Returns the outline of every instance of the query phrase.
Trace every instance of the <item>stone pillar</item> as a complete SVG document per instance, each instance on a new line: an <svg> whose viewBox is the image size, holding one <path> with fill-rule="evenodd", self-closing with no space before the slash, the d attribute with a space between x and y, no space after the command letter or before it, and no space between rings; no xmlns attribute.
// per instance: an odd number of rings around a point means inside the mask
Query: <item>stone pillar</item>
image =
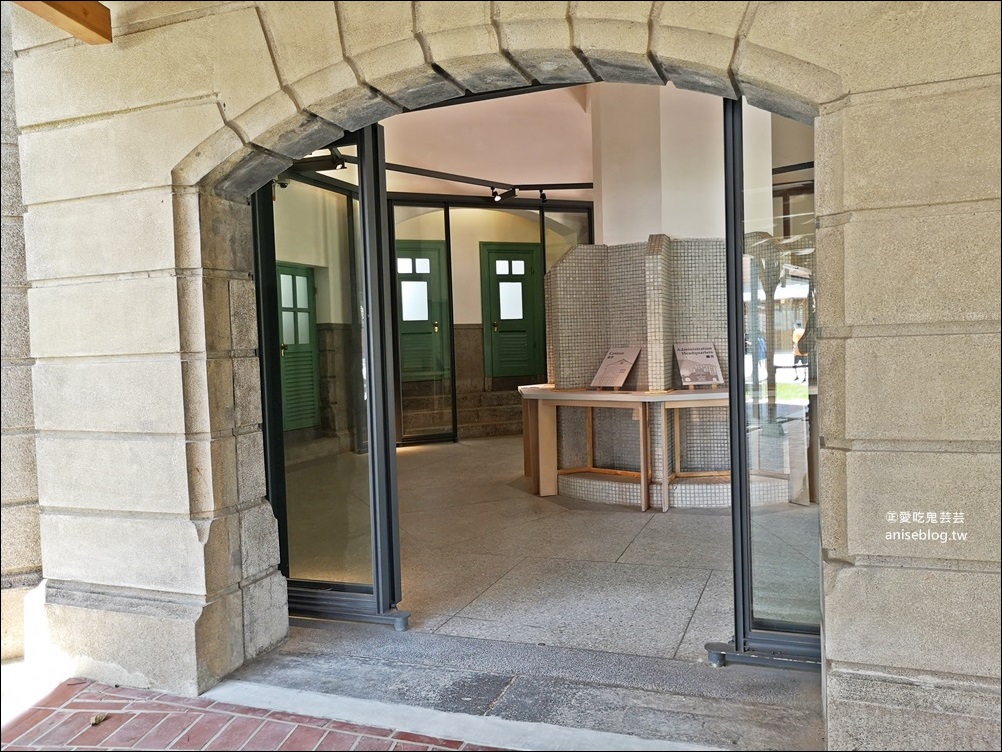
<svg viewBox="0 0 1002 752"><path fill-rule="evenodd" d="M999 741L1000 605L999 153L999 79L985 77L859 100L816 120L818 200L817 268L821 332L819 378L822 451L821 494L827 732L830 749L993 748Z"/></svg>
<svg viewBox="0 0 1002 752"><path fill-rule="evenodd" d="M20 169L15 118L10 17L10 4L4 1L0 6L0 34L2 42L2 86L0 90L0 113L2 117L2 197L2 265L0 356L2 360L2 442L0 446L2 521L2 568L0 574L2 593L2 659L19 657L23 650L23 603L26 592L40 581L41 574L33 406L28 328L27 286L25 275L23 212Z"/></svg>
<svg viewBox="0 0 1002 752"><path fill-rule="evenodd" d="M278 571L277 523L264 497L264 482L249 193L288 163L258 150L253 165L227 163L231 201L199 189L205 171L188 167L204 153L196 147L215 133L224 144L216 165L241 142L221 118L225 107L202 96L211 90L237 113L275 86L275 74L258 14L244 7L216 18L210 6L183 33L167 19L147 18L139 31L120 34L125 15L114 15L116 42L100 48L72 43L45 47L55 30L19 8L13 9L15 49L37 44L17 60L19 146L24 164L26 270L35 419L44 586L26 611L25 659L45 669L117 683L196 695L284 636L288 626L284 580ZM204 78L187 74L166 82L162 54L188 41L217 55ZM97 96L76 96L72 75L85 76ZM164 108L157 98L186 101ZM238 185L250 175L256 186Z"/></svg>

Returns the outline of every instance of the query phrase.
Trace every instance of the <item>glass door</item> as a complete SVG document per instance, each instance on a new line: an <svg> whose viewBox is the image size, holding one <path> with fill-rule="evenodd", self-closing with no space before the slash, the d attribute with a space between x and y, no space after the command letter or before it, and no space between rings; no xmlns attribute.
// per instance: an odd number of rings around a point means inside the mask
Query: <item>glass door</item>
<svg viewBox="0 0 1002 752"><path fill-rule="evenodd" d="M397 205L393 209L396 292L396 335L399 390L399 435L401 444L456 439L456 419L455 370L450 263L445 207Z"/></svg>
<svg viewBox="0 0 1002 752"><path fill-rule="evenodd" d="M796 660L819 666L821 613L816 344L813 128L733 100L724 100L729 349L744 356L730 358L732 509L734 528L736 630L734 645L708 644L711 662Z"/></svg>
<svg viewBox="0 0 1002 752"><path fill-rule="evenodd" d="M392 372L393 355L383 311L388 308L389 250L386 229L386 201L382 183L381 132L377 126L347 137L339 146L357 151L359 186L324 180L322 170L309 177L292 172L255 194L254 209L267 488L279 522L282 572L288 577L290 613L391 622L402 629L407 615L394 609L400 597L393 448L395 443L393 396L385 373ZM306 368L292 362L309 354L316 367Z"/></svg>

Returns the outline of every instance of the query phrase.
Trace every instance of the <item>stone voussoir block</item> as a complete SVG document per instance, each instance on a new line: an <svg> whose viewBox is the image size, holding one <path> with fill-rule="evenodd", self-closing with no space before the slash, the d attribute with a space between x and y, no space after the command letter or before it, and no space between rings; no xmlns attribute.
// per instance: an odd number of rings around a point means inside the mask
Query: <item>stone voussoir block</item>
<svg viewBox="0 0 1002 752"><path fill-rule="evenodd" d="M746 11L747 2L716 3L674 2L663 4L660 14L653 20L650 46L652 55L664 73L679 88L701 91L729 98L737 97L729 72L736 37Z"/></svg>
<svg viewBox="0 0 1002 752"><path fill-rule="evenodd" d="M298 80L328 66L341 62L343 58L336 10L333 3L309 1L303 2L283 2L267 1L258 3L264 25L269 31L273 46L276 66L284 84Z"/></svg>
<svg viewBox="0 0 1002 752"><path fill-rule="evenodd" d="M570 9L574 47L582 52L591 66L604 81L661 85L663 81L648 57L652 3L628 2L572 2Z"/></svg>
<svg viewBox="0 0 1002 752"><path fill-rule="evenodd" d="M445 4L421 2L415 5L417 30L423 39L433 62L442 68L465 88L475 92L483 92L524 86L529 83L502 53L496 31L492 25L490 2L475 2Z"/></svg>

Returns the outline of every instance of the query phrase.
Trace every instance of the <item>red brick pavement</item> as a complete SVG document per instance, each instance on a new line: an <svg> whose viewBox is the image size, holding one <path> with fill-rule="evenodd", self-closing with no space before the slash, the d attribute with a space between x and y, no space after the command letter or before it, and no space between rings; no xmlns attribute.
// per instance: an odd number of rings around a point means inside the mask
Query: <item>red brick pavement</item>
<svg viewBox="0 0 1002 752"><path fill-rule="evenodd" d="M433 750L495 750L500 748L475 745L459 740L436 738L394 729L358 725L342 721L240 706L198 698L183 698L154 691L110 686L82 679L70 679L59 686L44 699L3 728L1 749L6 750L96 750L119 749L152 750Z"/></svg>

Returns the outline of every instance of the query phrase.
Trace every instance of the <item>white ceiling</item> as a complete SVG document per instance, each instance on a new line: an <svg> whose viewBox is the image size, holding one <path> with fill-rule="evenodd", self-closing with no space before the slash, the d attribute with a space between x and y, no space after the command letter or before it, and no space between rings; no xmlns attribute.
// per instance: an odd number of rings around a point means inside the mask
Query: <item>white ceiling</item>
<svg viewBox="0 0 1002 752"><path fill-rule="evenodd" d="M385 129L387 162L512 183L592 182L592 148L591 119L587 107L586 86L536 92L397 115L381 122ZM388 173L387 184L390 191L487 195L490 189L398 173ZM548 191L548 198L591 198L591 191ZM538 193L529 193L527 197L536 198Z"/></svg>

